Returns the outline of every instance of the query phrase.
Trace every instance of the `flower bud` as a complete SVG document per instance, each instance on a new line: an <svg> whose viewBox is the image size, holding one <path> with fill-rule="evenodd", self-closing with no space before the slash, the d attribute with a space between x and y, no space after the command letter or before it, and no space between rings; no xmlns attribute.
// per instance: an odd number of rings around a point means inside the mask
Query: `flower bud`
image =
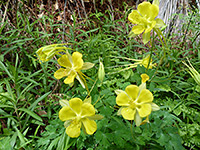
<svg viewBox="0 0 200 150"><path fill-rule="evenodd" d="M103 82L103 80L105 76L104 66L102 62L100 61L99 65L98 76L98 77L101 82Z"/></svg>

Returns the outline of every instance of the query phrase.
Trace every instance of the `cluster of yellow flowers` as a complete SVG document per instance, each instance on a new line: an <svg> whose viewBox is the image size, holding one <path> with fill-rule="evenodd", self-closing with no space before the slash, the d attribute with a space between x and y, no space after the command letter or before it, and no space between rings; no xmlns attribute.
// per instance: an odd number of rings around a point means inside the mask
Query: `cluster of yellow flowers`
<svg viewBox="0 0 200 150"><path fill-rule="evenodd" d="M146 73L141 75L142 80L140 86L134 85L130 85L125 88L125 91L119 90L115 91L117 95L116 100L116 104L122 107L118 110L118 114L123 116L124 119L130 120L134 120L136 125L139 126L144 123L149 122L148 118L152 111L159 110L159 106L152 102L153 100L153 95L146 87L146 81L149 80L149 76ZM49 61L51 59L56 55L60 56L57 61L61 67L54 73L54 78L59 79L66 77L63 83L73 86L75 78L79 81L83 88L87 88L85 76L80 70L86 70L92 68L95 64L88 62L84 62L82 58L82 54L78 52L73 52L71 56L68 51L70 48L65 47L66 44L53 44L41 48L36 52L41 62ZM79 136L81 132L81 128L86 134L92 135L97 129L97 123L93 120L99 120L103 118L103 116L95 114L95 109L91 102L91 98L87 98L83 101L79 98L73 98L69 100L59 100L62 107L59 112L59 116L60 120L65 121L64 126L65 126L67 135L73 138L75 138ZM135 34L139 34L143 32L143 42L146 43L150 40L150 32L152 29L161 27L165 23L160 19L155 19L159 12L158 1L156 0L152 4L148 2L144 2L139 5L137 12L135 9L128 17L130 22L137 25L133 27L131 32ZM129 67L135 67L138 65L142 65L147 68L151 69L154 65L150 59L149 55L141 60L133 60L137 62ZM102 83L105 75L103 63L100 61L98 76ZM144 116L147 119L143 120Z"/></svg>
<svg viewBox="0 0 200 150"><path fill-rule="evenodd" d="M68 101L66 100L61 100L60 103L62 107L62 108L59 112L59 116L60 120L65 121L64 126L65 126L67 135L73 138L75 138L79 136L81 132L81 127L85 133L90 135L94 133L97 129L97 126L95 121L93 120L98 120L104 118L100 115L95 115L95 109L93 105L91 103L91 99L87 99L83 101L79 98L73 98ZM87 85L84 77L85 75L80 71L82 70L86 70L91 68L95 65L94 64L89 62L84 62L82 58L82 54L78 52L74 52L71 56L68 51L69 48L62 46L66 44L55 44L51 45L45 46L37 50L37 54L41 62L49 61L52 58L56 55L61 55L61 56L57 61L59 65L63 67L63 68L58 69L54 74L55 79L60 79L67 76L67 77L64 81L65 84L70 84L68 85L73 86L75 77L78 80L84 89L85 87L86 89ZM60 52L64 52L66 54L61 54Z"/></svg>

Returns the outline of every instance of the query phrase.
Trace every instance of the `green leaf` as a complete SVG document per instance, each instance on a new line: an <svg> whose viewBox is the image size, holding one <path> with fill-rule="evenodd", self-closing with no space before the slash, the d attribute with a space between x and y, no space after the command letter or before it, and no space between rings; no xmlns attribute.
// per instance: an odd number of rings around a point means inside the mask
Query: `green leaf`
<svg viewBox="0 0 200 150"><path fill-rule="evenodd" d="M33 111L37 104L45 98L52 92L50 91L47 93L46 93L42 96L37 99L29 108L32 112Z"/></svg>
<svg viewBox="0 0 200 150"><path fill-rule="evenodd" d="M9 77L10 77L14 82L13 77L10 73L5 65L0 61L0 69L1 69L6 72Z"/></svg>
<svg viewBox="0 0 200 150"><path fill-rule="evenodd" d="M44 120L40 119L42 118L40 117L35 113L32 111L25 108L19 108L18 110L26 112L28 114L34 118L42 122Z"/></svg>

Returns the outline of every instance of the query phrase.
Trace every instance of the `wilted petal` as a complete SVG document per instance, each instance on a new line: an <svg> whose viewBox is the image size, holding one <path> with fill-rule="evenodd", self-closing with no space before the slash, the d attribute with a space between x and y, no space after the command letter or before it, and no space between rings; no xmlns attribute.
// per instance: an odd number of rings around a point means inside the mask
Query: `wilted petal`
<svg viewBox="0 0 200 150"><path fill-rule="evenodd" d="M82 111L81 116L83 117L87 116L91 116L95 115L95 110L93 105L89 103L84 103L82 106Z"/></svg>
<svg viewBox="0 0 200 150"><path fill-rule="evenodd" d="M137 107L137 110L140 116L141 117L145 117L149 115L150 115L152 109L151 108L151 104L143 104L141 105L139 106L141 107Z"/></svg>
<svg viewBox="0 0 200 150"><path fill-rule="evenodd" d="M158 18L156 18L156 23L155 28L159 28L164 26L165 24L163 20Z"/></svg>
<svg viewBox="0 0 200 150"><path fill-rule="evenodd" d="M117 105L122 106L129 106L129 101L131 100L129 96L124 92L125 93L121 92L123 93L118 94L116 98L116 101Z"/></svg>
<svg viewBox="0 0 200 150"><path fill-rule="evenodd" d="M61 69L59 69L54 73L54 77L57 79L61 79L63 77L67 76L70 71L69 69L59 68Z"/></svg>
<svg viewBox="0 0 200 150"><path fill-rule="evenodd" d="M137 103L146 103L154 101L153 100L153 94L147 89L143 89L140 93L139 97L138 98Z"/></svg>
<svg viewBox="0 0 200 150"><path fill-rule="evenodd" d="M139 13L137 12L139 11L134 10L128 15L128 19L131 23L136 24L138 24L142 21L140 20L144 20L143 19Z"/></svg>
<svg viewBox="0 0 200 150"><path fill-rule="evenodd" d="M89 120L88 118L84 118L83 120L82 118L82 122L84 126L85 130L87 134L92 135L97 129L97 125L95 121L93 120Z"/></svg>
<svg viewBox="0 0 200 150"><path fill-rule="evenodd" d="M73 67L76 71L81 70L84 63L82 59L82 54L78 52L74 52L72 55Z"/></svg>
<svg viewBox="0 0 200 150"><path fill-rule="evenodd" d="M143 25L137 25L132 28L132 32L135 34L141 34L145 29Z"/></svg>
<svg viewBox="0 0 200 150"><path fill-rule="evenodd" d="M66 131L67 135L71 137L71 138L75 138L79 136L81 132L80 127L81 129L81 122L77 123L73 123L73 121L66 129Z"/></svg>
<svg viewBox="0 0 200 150"><path fill-rule="evenodd" d="M133 101L136 100L137 96L138 96L139 88L138 86L134 85L130 85L126 87L125 91L128 95L128 96L132 98Z"/></svg>
<svg viewBox="0 0 200 150"><path fill-rule="evenodd" d="M76 115L71 109L69 106L66 106L62 107L62 108L59 112L59 119L62 121L70 120L75 118L76 116Z"/></svg>
<svg viewBox="0 0 200 150"><path fill-rule="evenodd" d="M70 74L64 81L65 84L70 84L74 82L74 78L76 77L76 73L72 72Z"/></svg>
<svg viewBox="0 0 200 150"><path fill-rule="evenodd" d="M121 113L124 119L130 120L134 120L135 115L136 111L136 109L133 109L129 107L125 107L127 108L122 108Z"/></svg>
<svg viewBox="0 0 200 150"><path fill-rule="evenodd" d="M62 55L58 60L59 65L67 68L67 67L71 68L72 66L71 62L69 60L67 55Z"/></svg>

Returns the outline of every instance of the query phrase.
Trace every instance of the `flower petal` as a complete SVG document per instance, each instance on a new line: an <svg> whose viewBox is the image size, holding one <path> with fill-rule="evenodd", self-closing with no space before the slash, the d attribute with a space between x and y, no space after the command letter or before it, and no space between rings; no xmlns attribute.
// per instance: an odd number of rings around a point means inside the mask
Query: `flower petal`
<svg viewBox="0 0 200 150"><path fill-rule="evenodd" d="M69 100L69 104L71 108L76 114L80 114L81 112L82 107L83 103L83 101L79 98L73 98Z"/></svg>
<svg viewBox="0 0 200 150"><path fill-rule="evenodd" d="M63 77L67 76L70 71L69 69L59 68L61 69L59 69L54 73L54 77L57 79L61 79Z"/></svg>
<svg viewBox="0 0 200 150"><path fill-rule="evenodd" d="M137 103L148 103L153 101L153 94L147 89L143 89L143 91L142 89L138 98Z"/></svg>
<svg viewBox="0 0 200 150"><path fill-rule="evenodd" d="M70 84L74 82L74 78L76 77L76 73L72 72L70 74L64 81L65 84Z"/></svg>
<svg viewBox="0 0 200 150"><path fill-rule="evenodd" d="M152 64L152 57L150 61L150 55L147 55L145 58L143 58L143 60L142 60L142 65L146 68L148 67L148 64L149 64L149 68L152 69L153 66L153 64ZM150 64L149 63L150 63Z"/></svg>
<svg viewBox="0 0 200 150"><path fill-rule="evenodd" d="M137 25L132 28L132 32L135 34L141 34L145 29L143 25Z"/></svg>
<svg viewBox="0 0 200 150"><path fill-rule="evenodd" d="M87 70L93 67L95 64L88 62L84 62L83 67L82 65L82 70Z"/></svg>
<svg viewBox="0 0 200 150"><path fill-rule="evenodd" d="M135 121L136 126L140 126L142 122L142 119L139 114L137 110L135 116L134 122Z"/></svg>
<svg viewBox="0 0 200 150"><path fill-rule="evenodd" d="M127 108L123 108L121 111L121 113L124 119L130 120L134 120L136 111L136 109L133 109L129 107L125 107Z"/></svg>
<svg viewBox="0 0 200 150"><path fill-rule="evenodd" d="M77 71L81 70L84 63L82 59L82 54L78 52L75 52L72 54L73 68Z"/></svg>
<svg viewBox="0 0 200 150"><path fill-rule="evenodd" d="M119 94L118 94L116 98L116 101L117 105L122 106L129 106L129 101L131 100L129 96L124 92L123 92Z"/></svg>
<svg viewBox="0 0 200 150"><path fill-rule="evenodd" d="M87 117L88 119L93 120L100 120L104 118L102 115L97 114L92 116Z"/></svg>
<svg viewBox="0 0 200 150"><path fill-rule="evenodd" d="M84 118L83 120L82 118L82 122L84 127L87 134L92 135L97 129L97 125L95 121L93 120L89 120L88 118Z"/></svg>
<svg viewBox="0 0 200 150"><path fill-rule="evenodd" d="M71 109L69 106L64 106L64 108L63 106L59 112L59 119L62 121L70 120L75 118L76 116L76 115Z"/></svg>
<svg viewBox="0 0 200 150"><path fill-rule="evenodd" d="M137 96L138 96L139 88L138 86L134 85L130 85L126 87L125 91L128 95L133 101L136 100Z"/></svg>
<svg viewBox="0 0 200 150"><path fill-rule="evenodd" d="M71 137L71 138L75 138L79 136L81 132L80 127L81 129L81 122L77 123L73 123L73 121L66 129L66 131L67 135Z"/></svg>
<svg viewBox="0 0 200 150"><path fill-rule="evenodd" d="M160 108L157 104L153 103L151 103L152 111L156 111L161 109Z"/></svg>
<svg viewBox="0 0 200 150"><path fill-rule="evenodd" d="M77 74L76 78L82 86L84 89L86 86L84 82L85 79L83 79L82 80L81 75ZM84 78L83 75L82 77ZM79 73L80 73L80 72L79 71Z"/></svg>
<svg viewBox="0 0 200 150"><path fill-rule="evenodd" d="M164 21L162 19L156 18L156 23L155 28L159 28L165 25Z"/></svg>
<svg viewBox="0 0 200 150"><path fill-rule="evenodd" d="M139 106L141 107L137 107L137 111L139 112L140 117L145 117L149 115L150 115L152 109L151 108L151 104L143 104L141 105Z"/></svg>
<svg viewBox="0 0 200 150"><path fill-rule="evenodd" d="M148 24L146 28L144 33L148 33L151 34L149 32L155 27L156 23L156 21L153 21L149 24Z"/></svg>
<svg viewBox="0 0 200 150"><path fill-rule="evenodd" d="M69 106L69 101L67 100L61 99L63 100L59 100L59 102L62 107L67 106Z"/></svg>
<svg viewBox="0 0 200 150"><path fill-rule="evenodd" d="M148 75L144 73L145 74L141 74L142 82L143 83L144 83L149 80L149 76Z"/></svg>
<svg viewBox="0 0 200 150"><path fill-rule="evenodd" d="M137 10L133 10L128 16L128 20L133 24L137 24L141 23L141 20L143 20L142 16L139 14Z"/></svg>
<svg viewBox="0 0 200 150"><path fill-rule="evenodd" d="M137 10L138 8L138 10L142 16L148 19L153 20L154 20L157 15L158 15L159 11L159 7L157 5L153 4L152 4L149 2L144 2L140 4L139 3Z"/></svg>
<svg viewBox="0 0 200 150"><path fill-rule="evenodd" d="M71 62L69 60L67 55L62 55L58 60L59 65L67 68L69 67L70 69L72 66Z"/></svg>
<svg viewBox="0 0 200 150"><path fill-rule="evenodd" d="M95 115L95 109L93 105L89 103L84 103L82 106L82 110L81 115L82 117L91 116Z"/></svg>

